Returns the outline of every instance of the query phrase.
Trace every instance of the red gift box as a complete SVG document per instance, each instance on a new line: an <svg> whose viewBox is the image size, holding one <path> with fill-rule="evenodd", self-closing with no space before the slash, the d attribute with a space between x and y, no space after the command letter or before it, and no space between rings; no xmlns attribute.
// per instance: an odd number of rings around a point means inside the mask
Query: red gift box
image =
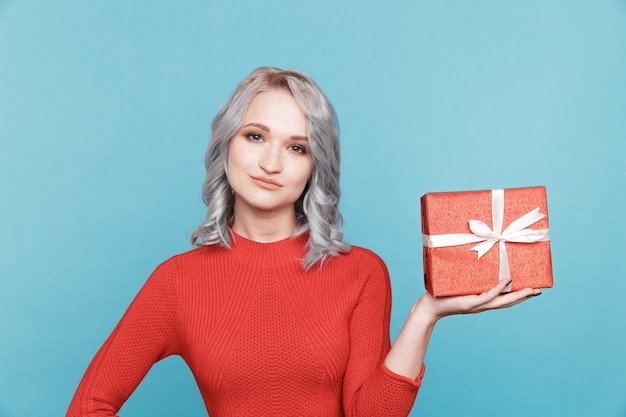
<svg viewBox="0 0 626 417"><path fill-rule="evenodd" d="M444 296L479 294L495 286L499 280L512 280L506 291L516 290L524 288L550 288L553 284L547 212L546 188L542 186L532 187L460 192L427 193L421 199L422 218L424 277L426 289L435 297Z"/></svg>

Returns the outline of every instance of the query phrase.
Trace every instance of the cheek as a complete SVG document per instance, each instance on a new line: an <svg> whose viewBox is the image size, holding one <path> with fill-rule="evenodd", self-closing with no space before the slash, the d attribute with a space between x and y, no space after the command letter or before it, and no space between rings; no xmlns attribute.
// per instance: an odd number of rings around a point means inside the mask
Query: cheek
<svg viewBox="0 0 626 417"><path fill-rule="evenodd" d="M232 177L232 171L233 171L236 164L234 163L232 155L234 154L231 152L231 148L229 148L229 154L227 160L226 169L226 173L228 181L230 182Z"/></svg>
<svg viewBox="0 0 626 417"><path fill-rule="evenodd" d="M302 175L299 182L303 190L309 182L311 178L312 174L312 162L309 163L309 164L302 168L300 172L302 173Z"/></svg>
<svg viewBox="0 0 626 417"><path fill-rule="evenodd" d="M246 164L246 156L248 153L242 146L240 142L236 137L230 140L227 162L227 175L229 178L233 175L245 168Z"/></svg>
<svg viewBox="0 0 626 417"><path fill-rule="evenodd" d="M231 140L231 143L229 147L229 152L227 160L226 171L227 180L232 188L238 188L239 182L239 178L244 167L244 161L241 160L241 151L235 142L235 140Z"/></svg>

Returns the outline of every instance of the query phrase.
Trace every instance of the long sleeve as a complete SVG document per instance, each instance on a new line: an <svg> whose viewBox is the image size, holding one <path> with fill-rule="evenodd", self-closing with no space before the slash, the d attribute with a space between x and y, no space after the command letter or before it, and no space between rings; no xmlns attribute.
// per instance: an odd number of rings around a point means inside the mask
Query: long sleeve
<svg viewBox="0 0 626 417"><path fill-rule="evenodd" d="M351 318L350 325L350 357L344 382L344 409L347 417L362 417L367 416L384 417L407 416L410 412L419 388L424 369L418 378L414 380L395 374L386 368L383 361L390 348L389 327L391 304L391 291L387 269L381 259L372 253L369 261L362 264L361 269L368 276Z"/></svg>
<svg viewBox="0 0 626 417"><path fill-rule="evenodd" d="M176 265L175 259L164 263L156 269L137 295L112 333L95 356L83 377L67 411L66 417L93 416L114 416L145 376L154 363L178 351L177 321L178 301L178 293Z"/></svg>

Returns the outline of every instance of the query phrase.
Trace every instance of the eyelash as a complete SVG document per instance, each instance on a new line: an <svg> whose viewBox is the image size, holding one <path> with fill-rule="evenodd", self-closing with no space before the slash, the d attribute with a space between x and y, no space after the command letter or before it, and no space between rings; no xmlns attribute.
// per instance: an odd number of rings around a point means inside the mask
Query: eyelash
<svg viewBox="0 0 626 417"><path fill-rule="evenodd" d="M245 135L250 141L254 142L258 142L264 139L263 136L257 133L249 133Z"/></svg>
<svg viewBox="0 0 626 417"><path fill-rule="evenodd" d="M308 154L308 151L306 147L301 145L291 145L287 148L291 151L297 154ZM264 139L262 135L257 133L252 132L245 135L246 138L251 141L257 143L263 141Z"/></svg>
<svg viewBox="0 0 626 417"><path fill-rule="evenodd" d="M308 149L307 151L306 147L299 145L293 145L289 146L289 147L292 152L299 154L306 154L308 153Z"/></svg>

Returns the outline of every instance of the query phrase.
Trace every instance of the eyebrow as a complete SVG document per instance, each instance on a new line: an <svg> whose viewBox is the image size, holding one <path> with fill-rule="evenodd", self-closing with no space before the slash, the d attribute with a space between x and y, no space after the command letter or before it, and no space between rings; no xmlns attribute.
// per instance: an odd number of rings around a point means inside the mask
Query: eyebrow
<svg viewBox="0 0 626 417"><path fill-rule="evenodd" d="M252 122L243 126L243 128L250 127L256 127L267 132L271 132L271 129L267 126L263 124L254 122ZM308 143L308 137L306 136L292 135L289 139L301 141L307 141Z"/></svg>

